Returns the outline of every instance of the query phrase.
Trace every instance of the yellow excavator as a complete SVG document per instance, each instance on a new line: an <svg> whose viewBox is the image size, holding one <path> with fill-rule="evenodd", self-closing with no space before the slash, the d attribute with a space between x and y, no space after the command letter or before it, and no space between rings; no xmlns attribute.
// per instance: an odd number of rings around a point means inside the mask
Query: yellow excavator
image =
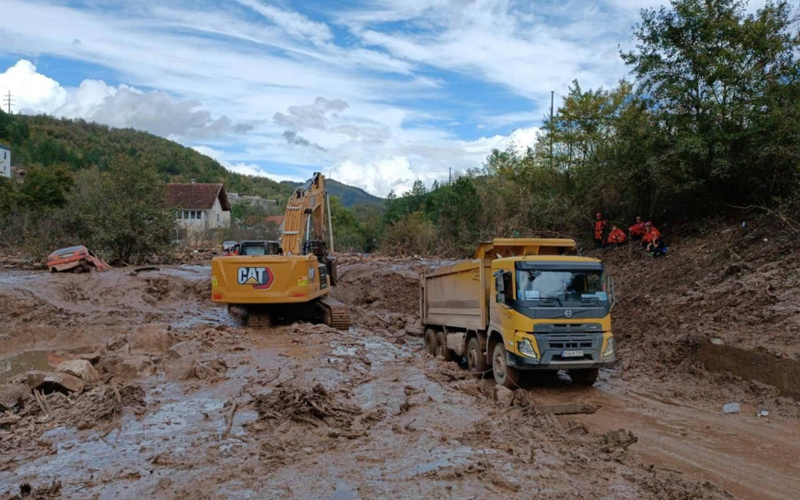
<svg viewBox="0 0 800 500"><path fill-rule="evenodd" d="M314 173L313 177L295 191L288 200L280 242L241 242L238 246L238 255L215 257L211 265L212 297L213 302L228 304L228 312L245 325L255 327L267 327L272 324L302 321L325 324L337 329L347 330L351 323L349 311L345 304L330 297L330 293L337 280L336 259L329 254L325 238L325 221L326 205L330 213L324 177L321 173ZM328 228L332 236L331 218L328 213Z"/></svg>

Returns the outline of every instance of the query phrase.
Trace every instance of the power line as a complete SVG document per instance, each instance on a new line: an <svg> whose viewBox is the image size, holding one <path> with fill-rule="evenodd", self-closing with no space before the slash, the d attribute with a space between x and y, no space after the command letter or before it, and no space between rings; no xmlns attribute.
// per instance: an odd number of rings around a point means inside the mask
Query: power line
<svg viewBox="0 0 800 500"><path fill-rule="evenodd" d="M11 114L11 107L15 100L12 96L10 89L4 99L4 104L6 105L8 114Z"/></svg>

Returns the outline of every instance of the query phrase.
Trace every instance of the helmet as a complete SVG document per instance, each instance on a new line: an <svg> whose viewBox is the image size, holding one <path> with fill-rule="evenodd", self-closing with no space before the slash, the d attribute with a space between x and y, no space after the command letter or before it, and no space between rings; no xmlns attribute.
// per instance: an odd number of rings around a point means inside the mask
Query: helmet
<svg viewBox="0 0 800 500"><path fill-rule="evenodd" d="M602 218L602 213L598 212L597 214L596 212L596 218Z"/></svg>
<svg viewBox="0 0 800 500"><path fill-rule="evenodd" d="M649 221L648 221L644 224L647 226L652 226L652 223Z"/></svg>

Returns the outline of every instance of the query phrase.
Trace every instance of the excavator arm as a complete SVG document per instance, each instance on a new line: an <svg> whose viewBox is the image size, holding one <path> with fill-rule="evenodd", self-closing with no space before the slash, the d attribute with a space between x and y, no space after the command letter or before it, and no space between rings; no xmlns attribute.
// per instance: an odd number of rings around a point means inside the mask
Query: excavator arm
<svg viewBox="0 0 800 500"><path fill-rule="evenodd" d="M314 240L325 241L325 179L321 173L314 173L313 177L295 191L288 200L284 221L284 227L281 239L281 246L286 255L300 255L305 253L301 247L301 242Z"/></svg>

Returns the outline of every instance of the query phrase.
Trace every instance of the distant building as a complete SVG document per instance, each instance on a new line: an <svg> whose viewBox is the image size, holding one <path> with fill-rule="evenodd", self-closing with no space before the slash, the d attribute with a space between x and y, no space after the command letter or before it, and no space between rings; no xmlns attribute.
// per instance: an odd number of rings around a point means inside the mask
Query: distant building
<svg viewBox="0 0 800 500"><path fill-rule="evenodd" d="M240 202L245 202L251 204L264 206L271 205L277 205L278 201L276 200L266 199L259 196L251 195L243 195L239 193L228 193L229 201L233 204Z"/></svg>
<svg viewBox="0 0 800 500"><path fill-rule="evenodd" d="M190 233L197 233L212 229L230 227L231 217L231 207L223 184L187 183L176 183L167 185L168 202L176 211L176 221Z"/></svg>
<svg viewBox="0 0 800 500"><path fill-rule="evenodd" d="M0 145L0 176L8 178L12 178L11 163L11 152L10 148L2 145Z"/></svg>

